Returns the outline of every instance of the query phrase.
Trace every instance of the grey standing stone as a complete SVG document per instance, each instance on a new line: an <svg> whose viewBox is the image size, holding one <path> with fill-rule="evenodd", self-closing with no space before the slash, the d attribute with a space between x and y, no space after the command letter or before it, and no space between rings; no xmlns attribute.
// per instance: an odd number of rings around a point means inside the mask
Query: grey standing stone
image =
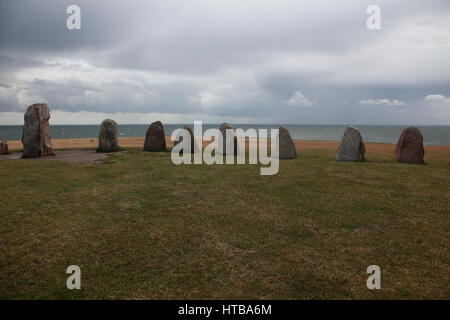
<svg viewBox="0 0 450 320"><path fill-rule="evenodd" d="M191 126L187 125L185 125L183 129L187 130L189 133L191 138L190 139L191 143L190 144L190 153L194 153L196 150L200 150L194 138L193 130L192 130ZM181 135L177 140L174 141L174 145L175 147L178 143L182 142L183 138Z"/></svg>
<svg viewBox="0 0 450 320"><path fill-rule="evenodd" d="M27 158L33 158L43 156L53 155L53 151L50 133L50 124L49 126L50 113L48 105L44 103L30 105L24 115L24 123L22 139L23 147L23 152L22 157Z"/></svg>
<svg viewBox="0 0 450 320"><path fill-rule="evenodd" d="M339 147L337 151L336 158L337 161L345 162L360 161L364 161L365 147L363 140L359 131L355 128L350 126L346 128L344 133Z"/></svg>
<svg viewBox="0 0 450 320"><path fill-rule="evenodd" d="M146 136L143 150L145 151L157 152L166 151L166 142L164 128L161 122L160 121L156 121L151 124L146 133Z"/></svg>
<svg viewBox="0 0 450 320"><path fill-rule="evenodd" d="M120 150L118 143L118 127L117 123L113 120L109 119L105 119L101 124L101 126L98 141L98 145L97 152L115 152Z"/></svg>
<svg viewBox="0 0 450 320"><path fill-rule="evenodd" d="M296 147L295 149L295 144L289 132L286 128L280 126L279 131L279 158L282 159L293 159L297 158Z"/></svg>
<svg viewBox="0 0 450 320"><path fill-rule="evenodd" d="M234 128L231 124L227 123L222 123L220 127L220 131L222 135L221 139L219 139L219 145L218 152L224 155L226 155L227 149L227 145L229 145L229 149L234 151L234 155L237 155L238 146L237 143L237 138L234 133L235 129ZM229 141L227 141L226 132L226 130L232 130L233 132L233 140Z"/></svg>

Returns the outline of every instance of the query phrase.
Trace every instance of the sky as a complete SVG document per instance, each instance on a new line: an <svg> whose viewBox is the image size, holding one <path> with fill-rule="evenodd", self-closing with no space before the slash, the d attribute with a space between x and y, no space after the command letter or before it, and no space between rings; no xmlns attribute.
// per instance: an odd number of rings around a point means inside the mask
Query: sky
<svg viewBox="0 0 450 320"><path fill-rule="evenodd" d="M346 124L419 125L450 125L450 0L340 0L226 0L129 0L125 1L43 0L0 0L0 125L22 125L25 108L34 103L49 103L52 124L97 124L107 117L123 124L148 123L159 120L165 123L191 123L196 120L212 123ZM81 29L68 30L66 8L75 3L81 9ZM368 30L366 23L370 15L366 11L371 4L381 8L381 30Z"/></svg>

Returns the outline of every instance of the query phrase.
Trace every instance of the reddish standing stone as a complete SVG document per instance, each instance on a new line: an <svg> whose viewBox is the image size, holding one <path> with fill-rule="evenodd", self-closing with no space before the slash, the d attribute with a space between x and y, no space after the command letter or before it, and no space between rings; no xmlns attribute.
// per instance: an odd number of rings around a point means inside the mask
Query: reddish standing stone
<svg viewBox="0 0 450 320"><path fill-rule="evenodd" d="M162 123L159 121L157 121L152 123L147 131L144 146L144 151L158 152L165 151L166 151L166 143L164 129Z"/></svg>
<svg viewBox="0 0 450 320"><path fill-rule="evenodd" d="M237 137L235 134L235 130L233 126L231 124L227 123L222 123L220 127L221 136L219 138L218 146L219 146L218 150L217 150L219 154L227 155L227 151L228 149L235 154L233 155L237 155L238 151L238 146ZM226 131L231 129L232 133L233 140L227 140L227 138Z"/></svg>
<svg viewBox="0 0 450 320"><path fill-rule="evenodd" d="M395 160L398 162L403 163L420 164L424 163L424 155L423 136L420 130L416 127L410 127L404 129L401 134L398 141L395 152Z"/></svg>
<svg viewBox="0 0 450 320"><path fill-rule="evenodd" d="M183 129L187 130L189 132L190 136L190 147L185 148L191 153L195 153L195 152L200 150L195 140L194 134L190 125L185 125ZM183 141L183 137L181 136L179 136L174 142L174 146L175 146Z"/></svg>
<svg viewBox="0 0 450 320"><path fill-rule="evenodd" d="M0 143L0 153L1 155L5 155L8 154L9 150L8 152L8 145L6 141Z"/></svg>

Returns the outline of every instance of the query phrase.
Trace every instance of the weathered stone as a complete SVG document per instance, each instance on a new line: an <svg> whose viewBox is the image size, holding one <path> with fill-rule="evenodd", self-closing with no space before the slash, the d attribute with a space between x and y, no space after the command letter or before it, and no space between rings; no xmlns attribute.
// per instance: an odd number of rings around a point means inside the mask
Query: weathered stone
<svg viewBox="0 0 450 320"><path fill-rule="evenodd" d="M365 152L365 146L362 138L359 132L356 128L350 126L346 128L342 137L340 145L337 151L336 158L337 161L345 162L358 161L363 161Z"/></svg>
<svg viewBox="0 0 450 320"><path fill-rule="evenodd" d="M144 151L158 152L162 151L166 151L166 142L165 137L164 128L161 122L160 121L156 121L151 124L147 131L144 146Z"/></svg>
<svg viewBox="0 0 450 320"><path fill-rule="evenodd" d="M0 153L1 155L5 155L9 153L8 147L8 143L5 141L0 143Z"/></svg>
<svg viewBox="0 0 450 320"><path fill-rule="evenodd" d="M221 154L226 155L227 153L227 145L230 150L234 150L234 155L237 155L238 145L234 127L230 124L226 123L222 123L220 127L220 131L222 135L218 142L219 144L218 152ZM227 141L226 132L226 130L232 130L234 139L230 141ZM234 141L234 146L232 145L233 143Z"/></svg>
<svg viewBox="0 0 450 320"><path fill-rule="evenodd" d="M295 144L289 132L286 128L280 126L279 131L279 158L282 159L293 159L297 158L296 147L295 149Z"/></svg>
<svg viewBox="0 0 450 320"><path fill-rule="evenodd" d="M187 130L189 133L191 137L190 149L189 153L193 153L197 150L200 150L195 140L193 132L191 126L187 125L185 125L183 129ZM177 144L182 142L183 138L181 135L177 140L174 141L174 146L178 145Z"/></svg>
<svg viewBox="0 0 450 320"><path fill-rule="evenodd" d="M49 121L50 117L49 109L47 104L42 103L40 104L34 104L29 106L24 116L24 123L22 140L23 146L23 152L22 157L27 158L32 158L51 155L53 154L53 150L51 140Z"/></svg>
<svg viewBox="0 0 450 320"><path fill-rule="evenodd" d="M109 119L105 119L101 124L101 126L98 141L98 145L97 152L115 152L120 150L118 143L118 127L117 123L113 120Z"/></svg>
<svg viewBox="0 0 450 320"><path fill-rule="evenodd" d="M420 130L416 127L408 127L403 130L399 138L395 151L395 161L402 163L409 163L420 164L424 163L424 155L423 136Z"/></svg>

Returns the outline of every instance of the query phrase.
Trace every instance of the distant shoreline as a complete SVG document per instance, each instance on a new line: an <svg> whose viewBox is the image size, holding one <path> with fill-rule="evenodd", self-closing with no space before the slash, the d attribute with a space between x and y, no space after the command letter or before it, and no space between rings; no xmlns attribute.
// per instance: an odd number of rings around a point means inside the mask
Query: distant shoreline
<svg viewBox="0 0 450 320"><path fill-rule="evenodd" d="M330 125L309 125L305 126L299 125L280 125L286 127L294 140L305 141L340 141L346 126ZM406 126L365 126L359 125L358 128L365 142L396 144L399 137L402 131ZM100 125L51 125L51 136L55 139L61 139L98 138ZM450 146L450 126L419 126L424 138L424 145L446 146ZM118 136L121 138L144 138L149 125L119 125L118 130ZM22 136L23 126L0 126L0 140L6 141L20 140ZM234 124L235 128L240 128L244 130L253 129L257 130L266 129L278 129L280 124L264 125L250 125ZM164 124L165 135L169 136L182 125ZM207 124L203 124L203 134L209 129L217 129L219 125Z"/></svg>
<svg viewBox="0 0 450 320"><path fill-rule="evenodd" d="M301 152L324 152L328 153L333 157L339 145L339 141L298 140L294 140L298 152L301 157ZM67 139L52 139L52 143L54 150L81 149L96 149L98 142L98 138L71 138ZM369 160L371 156L382 157L388 159L393 159L395 147L395 144L366 142L366 156ZM426 161L432 159L446 157L450 160L450 146L425 146L425 157ZM119 145L124 148L139 149L143 148L144 141L145 137L119 137ZM10 152L16 152L22 149L23 146L21 140L12 140L8 142ZM166 136L166 142L168 149L174 145L169 136ZM204 142L204 146L210 143Z"/></svg>

